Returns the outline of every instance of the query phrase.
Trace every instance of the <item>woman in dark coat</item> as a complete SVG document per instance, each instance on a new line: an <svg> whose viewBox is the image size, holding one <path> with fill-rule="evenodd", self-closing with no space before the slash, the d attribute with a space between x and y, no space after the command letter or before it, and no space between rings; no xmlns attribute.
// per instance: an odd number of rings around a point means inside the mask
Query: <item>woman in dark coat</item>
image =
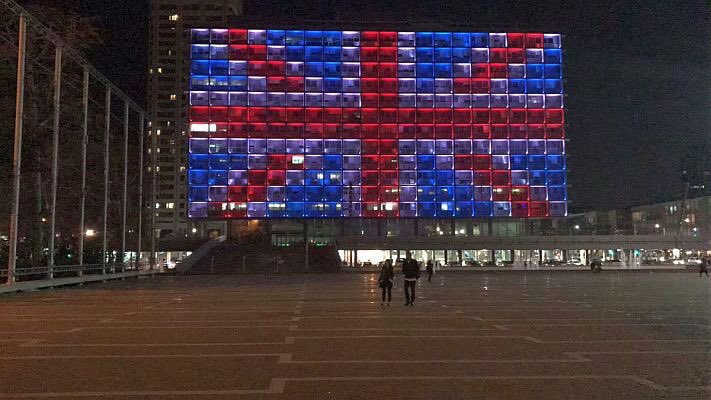
<svg viewBox="0 0 711 400"><path fill-rule="evenodd" d="M381 269L380 276L378 279L379 285L382 289L382 294L381 307L385 301L386 293L387 291L388 301L388 307L391 301L393 281L394 279L394 269L392 265L392 261L388 258Z"/></svg>
<svg viewBox="0 0 711 400"><path fill-rule="evenodd" d="M428 260L426 266L426 271L428 275L428 282L431 282L433 273L434 273L434 269L432 260Z"/></svg>

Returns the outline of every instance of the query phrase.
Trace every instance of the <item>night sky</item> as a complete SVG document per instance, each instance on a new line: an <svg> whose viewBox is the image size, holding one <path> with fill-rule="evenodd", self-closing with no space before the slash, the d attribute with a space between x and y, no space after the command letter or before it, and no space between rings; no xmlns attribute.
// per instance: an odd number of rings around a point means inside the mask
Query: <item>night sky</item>
<svg viewBox="0 0 711 400"><path fill-rule="evenodd" d="M342 29L367 27L402 30L442 29L477 31L538 31L563 33L565 85L571 210L610 209L677 198L682 194L681 162L692 151L707 158L711 135L711 14L708 0L666 1L599 0L595 1L433 1L429 0L347 1L247 1L247 27L314 26ZM96 17L97 24L105 34L105 46L89 55L100 69L120 87L140 101L145 97L148 9L148 0L54 0L84 14Z"/></svg>

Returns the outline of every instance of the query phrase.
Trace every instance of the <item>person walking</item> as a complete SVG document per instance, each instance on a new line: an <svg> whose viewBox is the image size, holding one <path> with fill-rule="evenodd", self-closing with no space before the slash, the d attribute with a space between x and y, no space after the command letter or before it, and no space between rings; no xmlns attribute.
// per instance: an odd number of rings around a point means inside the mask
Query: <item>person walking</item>
<svg viewBox="0 0 711 400"><path fill-rule="evenodd" d="M420 269L416 260L412 259L411 251L406 251L406 258L403 262L402 267L402 272L404 276L404 289L406 301L405 305L414 306L415 298L415 289L417 281L420 276Z"/></svg>
<svg viewBox="0 0 711 400"><path fill-rule="evenodd" d="M706 277L709 277L708 270L708 265L711 263L711 259L707 257L703 257L699 266L699 277L702 277L702 274L706 273Z"/></svg>
<svg viewBox="0 0 711 400"><path fill-rule="evenodd" d="M387 305L390 306L392 294L393 281L394 277L394 270L391 259L387 259L381 269L380 276L378 279L380 288L382 289L382 295L381 306L385 304L386 293L387 291Z"/></svg>
<svg viewBox="0 0 711 400"><path fill-rule="evenodd" d="M426 271L428 275L428 282L430 282L432 281L432 277L434 272L434 268L432 260L428 260L426 266Z"/></svg>

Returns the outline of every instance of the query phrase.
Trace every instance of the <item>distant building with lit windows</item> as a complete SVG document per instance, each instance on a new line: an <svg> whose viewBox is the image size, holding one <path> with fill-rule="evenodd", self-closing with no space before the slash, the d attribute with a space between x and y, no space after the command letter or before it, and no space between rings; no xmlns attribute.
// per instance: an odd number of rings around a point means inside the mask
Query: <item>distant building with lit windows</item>
<svg viewBox="0 0 711 400"><path fill-rule="evenodd" d="M183 237L187 234L192 234L194 229L199 235L201 227L191 223L187 218L187 153L188 149L187 124L188 99L190 68L190 27L221 26L231 24L242 15L243 5L242 0L150 0L149 75L147 98L147 107L152 125L151 133L157 135L157 156L158 174L156 222L156 233L161 236Z"/></svg>

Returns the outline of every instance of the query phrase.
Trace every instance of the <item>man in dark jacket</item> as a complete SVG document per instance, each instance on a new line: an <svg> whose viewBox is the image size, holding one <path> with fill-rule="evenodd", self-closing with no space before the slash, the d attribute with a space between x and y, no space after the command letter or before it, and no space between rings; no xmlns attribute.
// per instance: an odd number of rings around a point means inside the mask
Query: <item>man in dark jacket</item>
<svg viewBox="0 0 711 400"><path fill-rule="evenodd" d="M412 259L411 251L406 251L406 258L403 262L402 267L402 272L404 276L404 288L406 300L406 306L414 306L415 296L415 289L417 280L420 276L420 269L416 260Z"/></svg>

